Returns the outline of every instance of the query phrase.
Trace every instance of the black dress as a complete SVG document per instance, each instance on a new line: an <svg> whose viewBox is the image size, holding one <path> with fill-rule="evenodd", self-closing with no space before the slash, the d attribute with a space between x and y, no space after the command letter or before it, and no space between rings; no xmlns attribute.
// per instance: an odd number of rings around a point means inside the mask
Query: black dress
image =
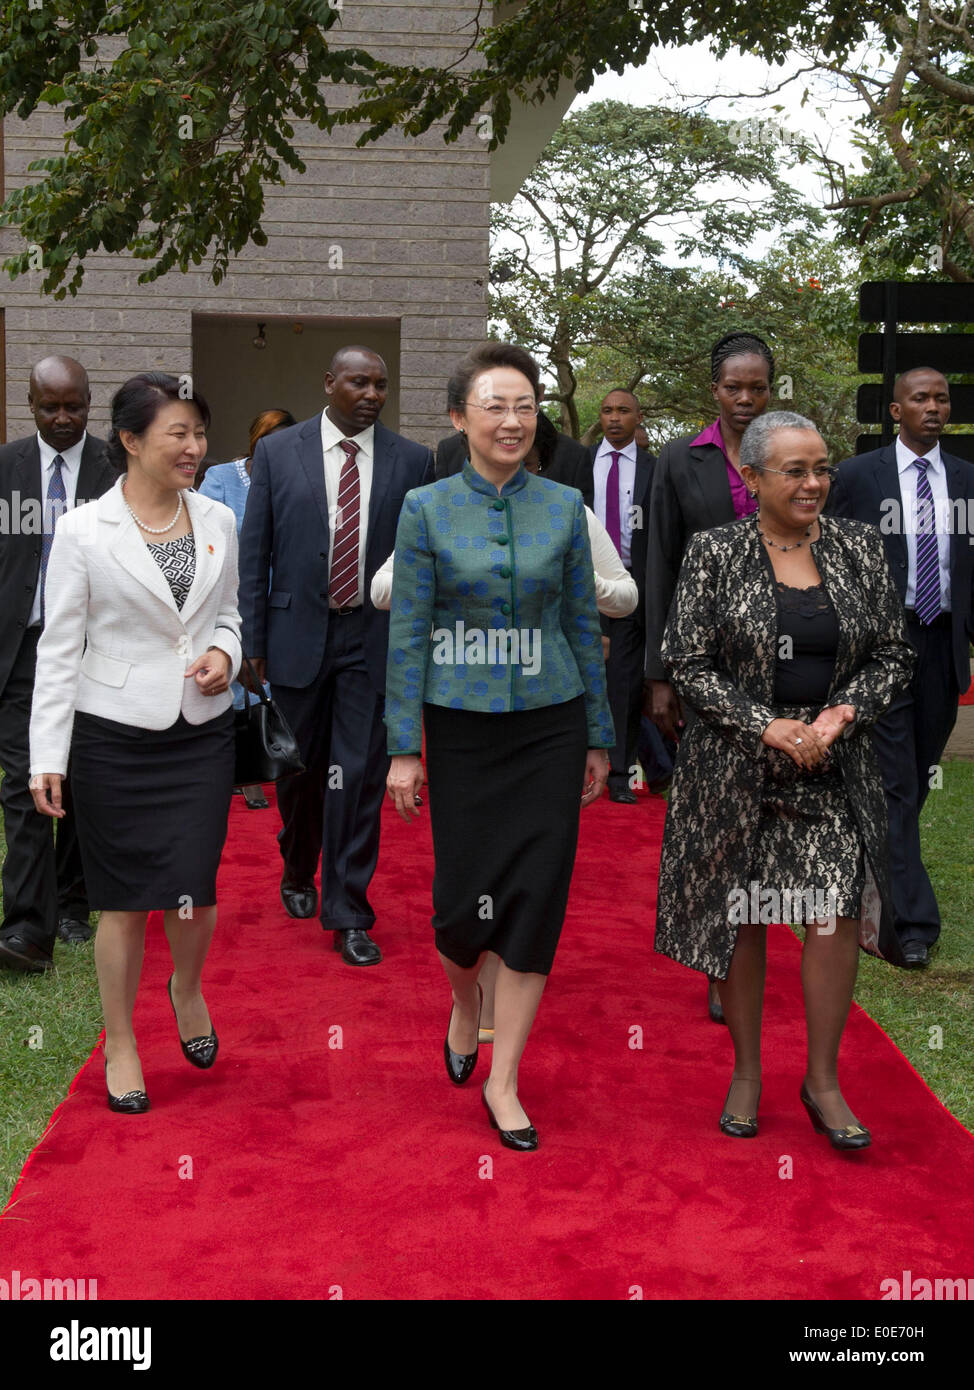
<svg viewBox="0 0 974 1390"><path fill-rule="evenodd" d="M762 745L765 772L759 823L749 883L758 885L757 904L764 889L773 889L778 915L784 902L786 916L805 922L834 916L859 917L864 879L863 842L837 767L832 761L811 772L798 766L787 753ZM774 710L777 716L811 722L828 701L839 640L838 619L823 583L802 590L777 582L778 648L775 671Z"/></svg>
<svg viewBox="0 0 974 1390"><path fill-rule="evenodd" d="M234 765L233 709L197 726L188 723L181 714L167 730L149 730L78 711L75 716L71 752L71 774L78 833L90 905L96 910L137 911L206 907L216 902L216 877L226 835ZM195 574L195 550L192 533L172 541L147 546L168 581L178 608L183 606Z"/></svg>

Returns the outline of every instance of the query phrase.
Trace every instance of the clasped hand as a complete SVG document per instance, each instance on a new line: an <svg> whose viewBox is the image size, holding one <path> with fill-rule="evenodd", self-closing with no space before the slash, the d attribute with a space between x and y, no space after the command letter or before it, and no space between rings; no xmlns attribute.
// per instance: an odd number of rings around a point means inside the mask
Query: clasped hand
<svg viewBox="0 0 974 1390"><path fill-rule="evenodd" d="M194 661L185 672L185 678L194 678L200 693L206 696L213 696L225 692L229 687L229 680L232 662L229 655L220 648L212 647Z"/></svg>
<svg viewBox="0 0 974 1390"><path fill-rule="evenodd" d="M762 742L787 754L800 768L811 769L819 766L829 758L829 748L846 726L853 722L856 716L855 708L850 705L840 705L823 709L811 724L784 718L774 719L762 733Z"/></svg>

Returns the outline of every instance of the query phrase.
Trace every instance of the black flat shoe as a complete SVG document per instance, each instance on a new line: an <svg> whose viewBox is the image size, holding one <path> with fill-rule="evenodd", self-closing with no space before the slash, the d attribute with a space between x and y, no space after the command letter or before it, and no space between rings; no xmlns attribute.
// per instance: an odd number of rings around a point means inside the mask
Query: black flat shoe
<svg viewBox="0 0 974 1390"><path fill-rule="evenodd" d="M708 1009L710 1020L715 1023L720 1024L725 1024L726 1020L723 1012L722 1005L716 990L712 988L715 982L708 977Z"/></svg>
<svg viewBox="0 0 974 1390"><path fill-rule="evenodd" d="M209 1035L197 1037L185 1042L180 1036L180 1044L184 1055L191 1064L201 1069L209 1069L214 1064L217 1054L219 1043L214 1030ZM178 1017L173 999L171 986L173 977L171 975L166 987L177 1023L177 1035L178 1033Z"/></svg>
<svg viewBox="0 0 974 1390"><path fill-rule="evenodd" d="M463 1085L470 1077L475 1069L479 1050L479 1043L472 1054L460 1054L452 1050L449 1045L449 1033L452 1020L454 1006L451 1006L450 1018L444 1044L444 1058L449 1079L456 1085ZM480 1012L482 1012L483 1000L483 991L478 982L478 989L480 996ZM478 1038L479 1036L479 1013L478 1015Z"/></svg>
<svg viewBox="0 0 974 1390"><path fill-rule="evenodd" d="M539 1139L538 1134L533 1125L517 1130L501 1130L486 1099L486 1079L482 1088L482 1101L487 1112L491 1127L497 1131L502 1144L516 1151L532 1151L538 1149Z"/></svg>
<svg viewBox="0 0 974 1390"><path fill-rule="evenodd" d="M341 952L342 958L345 963L356 966L368 966L382 962L382 953L365 929L334 930L334 949Z"/></svg>
<svg viewBox="0 0 974 1390"><path fill-rule="evenodd" d="M288 915L296 919L309 919L314 917L318 910L318 894L313 880L306 882L285 880L281 882L280 893L281 901Z"/></svg>
<svg viewBox="0 0 974 1390"><path fill-rule="evenodd" d="M126 1114L139 1114L147 1112L151 1108L149 1099L145 1091L139 1090L134 1090L117 1097L113 1096L107 1089L107 1058L105 1058L105 1065L107 1100L109 1108L115 1113Z"/></svg>
<svg viewBox="0 0 974 1390"><path fill-rule="evenodd" d="M721 1116L719 1122L719 1127L722 1132L732 1137L747 1138L757 1137L758 1131L757 1113L754 1116L728 1113L726 1110ZM759 1084L758 1097L754 1107L756 1112L760 1103L761 1088Z"/></svg>
<svg viewBox="0 0 974 1390"><path fill-rule="evenodd" d="M857 1123L853 1123L837 1129L828 1127L817 1104L810 1094L804 1082L800 1091L800 1097L815 1131L826 1135L834 1148L841 1150L854 1150L868 1148L871 1144L871 1136L869 1130Z"/></svg>

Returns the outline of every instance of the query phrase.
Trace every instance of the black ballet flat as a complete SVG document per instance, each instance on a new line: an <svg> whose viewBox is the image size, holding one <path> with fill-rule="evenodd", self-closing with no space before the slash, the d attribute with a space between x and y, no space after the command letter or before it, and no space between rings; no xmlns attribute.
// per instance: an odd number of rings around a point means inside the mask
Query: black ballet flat
<svg viewBox="0 0 974 1390"><path fill-rule="evenodd" d="M451 1010L446 1037L444 1043L444 1057L447 1073L451 1081L456 1085L462 1085L468 1081L475 1068L478 1056L479 1047L471 1054L460 1054L452 1050L449 1045L449 1031L452 1020L453 1006ZM483 999L483 991L478 981L478 990L480 994L480 1009L482 1013ZM479 1034L479 1015L478 1017L478 1036Z"/></svg>
<svg viewBox="0 0 974 1390"><path fill-rule="evenodd" d="M105 1058L105 1065L107 1100L109 1108L115 1113L126 1114L139 1114L147 1112L151 1108L149 1099L145 1091L139 1090L130 1091L118 1097L114 1096L107 1089L107 1058Z"/></svg>
<svg viewBox="0 0 974 1390"><path fill-rule="evenodd" d="M539 1142L538 1134L533 1124L518 1130L501 1130L486 1099L486 1079L482 1088L482 1101L486 1109L491 1127L497 1131L502 1144L511 1149L523 1152L537 1150Z"/></svg>
<svg viewBox="0 0 974 1390"><path fill-rule="evenodd" d="M201 1069L209 1069L214 1064L217 1054L219 1044L215 1031L211 1031L210 1035L193 1038L187 1042L180 1037L180 1044L184 1055L191 1064ZM178 1018L172 996L172 975L170 977L166 987L177 1023L177 1036L178 1034Z"/></svg>
<svg viewBox="0 0 974 1390"><path fill-rule="evenodd" d="M814 1128L817 1132L827 1135L832 1146L840 1150L852 1150L865 1149L871 1145L871 1133L864 1127L855 1123L836 1129L827 1126L820 1110L808 1091L807 1086L803 1083L800 1092L800 1098Z"/></svg>
<svg viewBox="0 0 974 1390"><path fill-rule="evenodd" d="M731 1114L725 1111L721 1116L719 1122L719 1127L722 1132L730 1136L747 1139L756 1137L758 1133L758 1122L756 1114L754 1116ZM755 1109L759 1106L761 1090L760 1085Z"/></svg>

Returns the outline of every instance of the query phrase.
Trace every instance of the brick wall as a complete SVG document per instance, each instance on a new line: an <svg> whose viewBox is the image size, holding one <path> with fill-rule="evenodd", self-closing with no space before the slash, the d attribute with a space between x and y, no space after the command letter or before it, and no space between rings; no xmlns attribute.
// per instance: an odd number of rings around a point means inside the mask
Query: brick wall
<svg viewBox="0 0 974 1390"><path fill-rule="evenodd" d="M298 122L295 133L307 170L268 192L263 224L269 243L242 253L220 286L213 286L203 268L140 287L135 281L144 264L121 256L89 256L83 288L76 298L58 302L38 295L40 273L0 282L0 306L5 310L8 439L33 430L25 399L30 364L49 351L77 356L87 366L94 391L90 429L104 434L110 393L128 374L147 369L186 371L192 367L192 313L244 314L255 323L272 315L396 318L401 322L400 431L430 444L449 429L444 409L445 382L455 360L485 333L491 157L474 129L449 146L438 129L417 140L394 135L360 150L354 149L355 131L343 128L328 136ZM476 0L343 0L341 32L333 28L329 41L360 45L384 57L416 62L453 61L468 45L470 30L462 27L477 11ZM45 112L24 123L10 117L5 123L5 170L7 191L24 181L29 161L61 152L61 116ZM16 243L12 231L0 231L0 253L8 254ZM341 247L342 270L328 269L329 247Z"/></svg>

